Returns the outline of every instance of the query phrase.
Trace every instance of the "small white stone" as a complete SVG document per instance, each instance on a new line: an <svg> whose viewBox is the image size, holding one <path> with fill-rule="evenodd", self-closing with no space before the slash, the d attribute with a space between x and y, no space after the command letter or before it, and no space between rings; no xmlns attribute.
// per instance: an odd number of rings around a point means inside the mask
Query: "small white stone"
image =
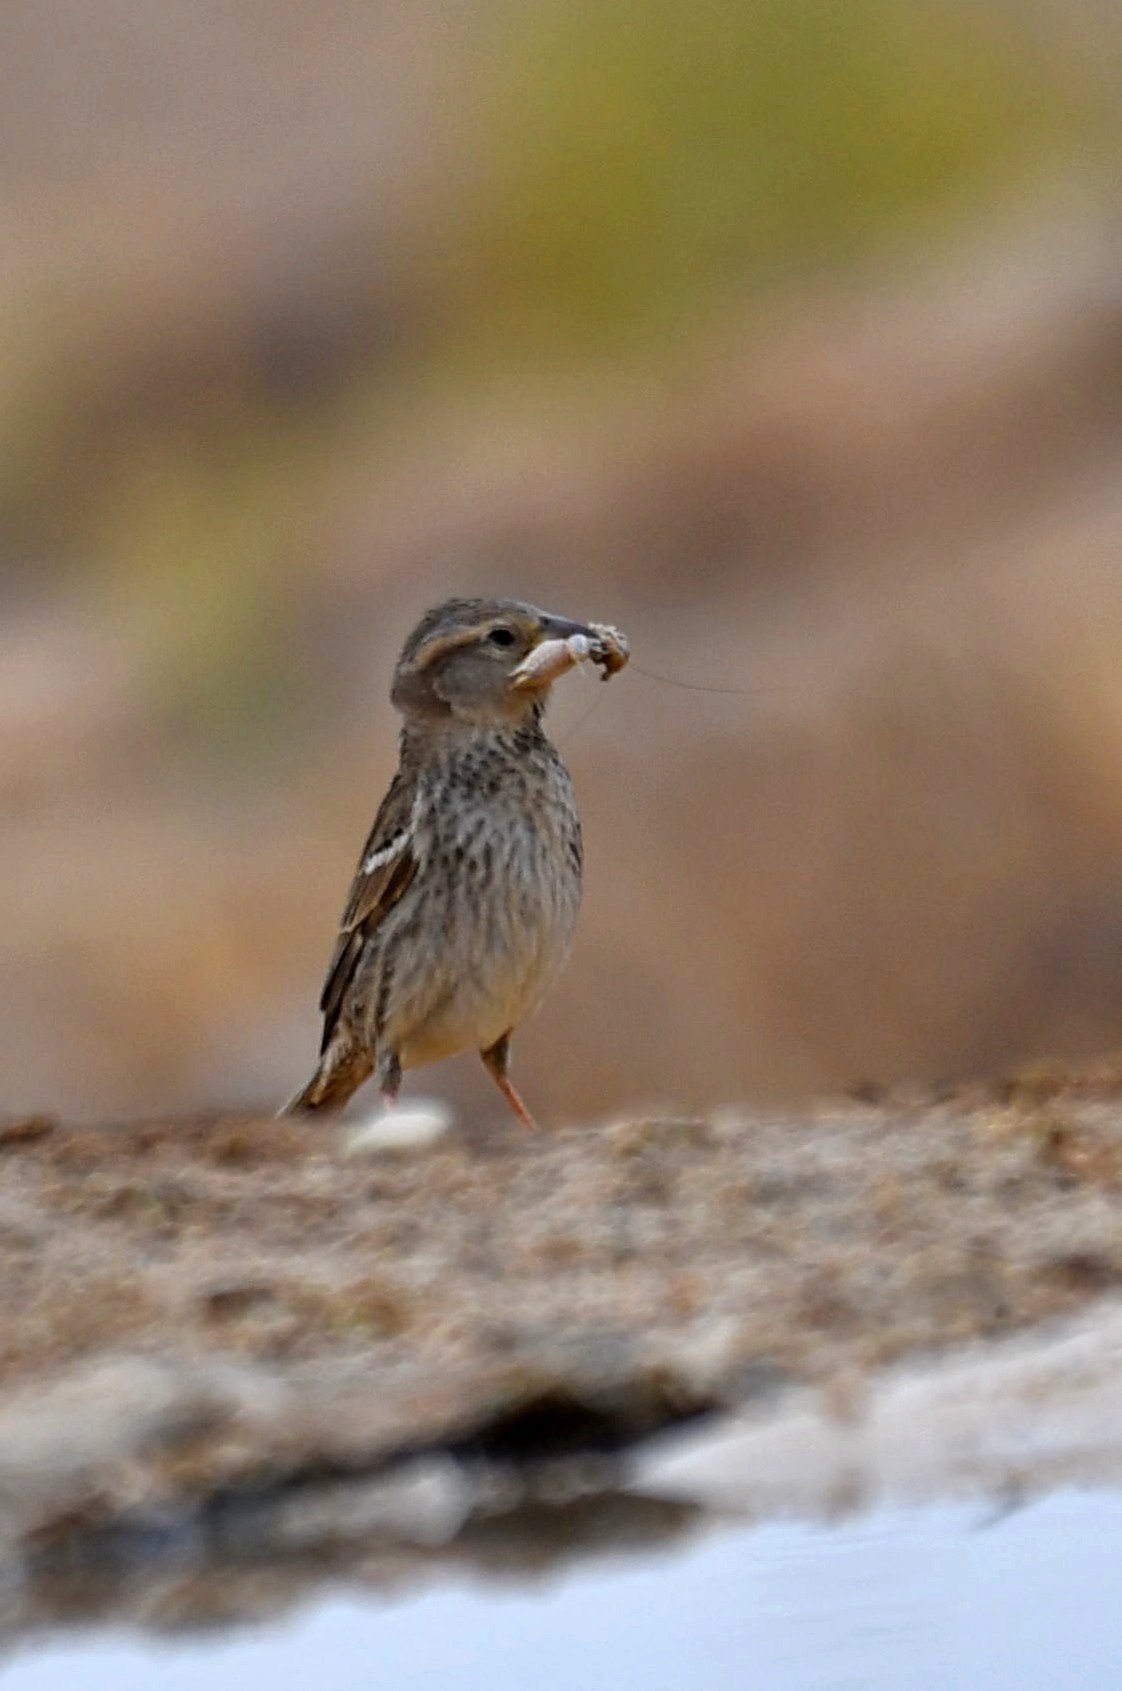
<svg viewBox="0 0 1122 1691"><path fill-rule="evenodd" d="M343 1149L346 1156L376 1155L385 1152L399 1152L423 1149L441 1137L452 1126L453 1116L448 1106L438 1099L415 1100L405 1107L382 1108L374 1115L355 1125L346 1138Z"/></svg>

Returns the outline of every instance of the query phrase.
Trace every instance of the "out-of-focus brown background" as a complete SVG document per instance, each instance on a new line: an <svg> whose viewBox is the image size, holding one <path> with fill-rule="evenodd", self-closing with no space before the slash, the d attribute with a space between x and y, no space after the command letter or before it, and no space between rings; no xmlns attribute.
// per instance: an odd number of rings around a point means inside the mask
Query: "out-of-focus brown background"
<svg viewBox="0 0 1122 1691"><path fill-rule="evenodd" d="M696 1104L908 1075L943 1076L1118 1043L1122 1022L1122 20L1113 0L720 0L328 1L59 0L4 10L0 28L0 1101L83 1115L278 1101L306 1076L317 1040L315 1001L347 879L395 754L386 680L396 645L419 610L448 591L506 591L625 627L646 670L735 692L696 692L630 671L606 689L583 676L560 690L553 718L583 796L589 864L586 915L569 973L517 1045L519 1076L543 1113L577 1114L665 1100ZM485 1079L464 1059L421 1083L492 1110Z"/></svg>

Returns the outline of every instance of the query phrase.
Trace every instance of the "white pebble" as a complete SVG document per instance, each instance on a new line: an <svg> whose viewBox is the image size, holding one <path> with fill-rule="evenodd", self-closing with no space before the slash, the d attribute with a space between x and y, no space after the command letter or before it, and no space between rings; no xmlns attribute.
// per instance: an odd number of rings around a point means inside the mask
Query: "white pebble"
<svg viewBox="0 0 1122 1691"><path fill-rule="evenodd" d="M407 1106L388 1109L382 1108L374 1115L355 1125L346 1138L343 1149L346 1156L361 1156L422 1149L438 1140L452 1125L453 1117L449 1107L440 1100L426 1099L412 1102Z"/></svg>

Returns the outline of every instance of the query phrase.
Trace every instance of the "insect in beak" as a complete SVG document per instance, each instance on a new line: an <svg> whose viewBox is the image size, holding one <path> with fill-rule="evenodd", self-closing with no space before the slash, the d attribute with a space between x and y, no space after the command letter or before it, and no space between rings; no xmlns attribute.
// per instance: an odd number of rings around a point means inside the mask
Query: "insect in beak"
<svg viewBox="0 0 1122 1691"><path fill-rule="evenodd" d="M589 657L591 644L589 637L583 634L574 634L566 638L547 639L540 642L517 667L511 675L512 686L519 690L548 686L566 672Z"/></svg>
<svg viewBox="0 0 1122 1691"><path fill-rule="evenodd" d="M564 637L546 638L539 643L512 673L511 684L516 689L543 688L580 663L589 660L599 667L605 680L617 673L626 665L629 657L629 648L626 638L616 629L607 625L590 624L587 629L574 632Z"/></svg>

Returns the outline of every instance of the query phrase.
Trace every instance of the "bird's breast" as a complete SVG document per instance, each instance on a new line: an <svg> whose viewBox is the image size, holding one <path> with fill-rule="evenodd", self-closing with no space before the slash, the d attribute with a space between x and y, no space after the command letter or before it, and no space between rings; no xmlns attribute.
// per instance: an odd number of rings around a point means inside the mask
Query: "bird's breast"
<svg viewBox="0 0 1122 1691"><path fill-rule="evenodd" d="M466 1048L485 1048L526 1017L569 953L582 891L580 830L568 774L557 759L536 770L483 765L432 787L418 820L416 843L421 862L413 888L417 901L411 924L414 940L395 947L393 1012L385 1031L398 1044L405 1067L426 1063Z"/></svg>

